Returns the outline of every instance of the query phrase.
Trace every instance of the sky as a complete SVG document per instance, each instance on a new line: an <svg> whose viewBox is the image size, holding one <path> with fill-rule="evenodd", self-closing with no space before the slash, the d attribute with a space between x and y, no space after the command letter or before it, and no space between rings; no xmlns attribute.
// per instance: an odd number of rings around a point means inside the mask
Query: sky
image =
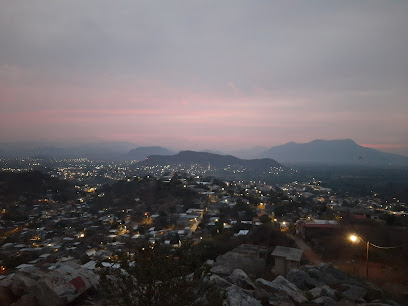
<svg viewBox="0 0 408 306"><path fill-rule="evenodd" d="M64 141L68 142L99 141L125 141L141 145L160 145L173 148L230 150L261 146L268 147L292 141L308 142L314 139L352 139L365 146L408 155L408 1L357 0L263 1L176 1L35 0L8 1L0 0L0 142L33 141Z"/></svg>

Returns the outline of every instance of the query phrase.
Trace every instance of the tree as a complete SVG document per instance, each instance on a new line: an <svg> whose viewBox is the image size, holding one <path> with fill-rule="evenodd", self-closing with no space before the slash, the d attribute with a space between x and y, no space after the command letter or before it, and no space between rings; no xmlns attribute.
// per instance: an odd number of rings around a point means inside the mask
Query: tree
<svg viewBox="0 0 408 306"><path fill-rule="evenodd" d="M271 223L271 218L267 215L263 214L265 215L261 215L259 218L260 222L264 224Z"/></svg>
<svg viewBox="0 0 408 306"><path fill-rule="evenodd" d="M194 269L194 258L190 256L192 253L185 250L179 253L184 256L176 257L168 255L162 247L158 246L151 247L145 246L137 251L134 257L123 256L121 262L121 269L110 269L101 274L101 287L105 303L109 305L162 305L166 306L179 305L222 305L222 299L214 284L203 280L207 272L204 268Z"/></svg>

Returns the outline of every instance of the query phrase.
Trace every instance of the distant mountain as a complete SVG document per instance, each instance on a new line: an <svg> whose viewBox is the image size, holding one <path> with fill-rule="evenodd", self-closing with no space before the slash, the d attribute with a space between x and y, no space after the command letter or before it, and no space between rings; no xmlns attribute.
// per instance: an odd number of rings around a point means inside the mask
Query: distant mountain
<svg viewBox="0 0 408 306"><path fill-rule="evenodd" d="M243 167L249 170L256 171L263 171L270 167L284 167L274 160L269 158L248 160L240 159L230 155L223 155L205 152L186 151L182 151L177 154L168 156L158 155L154 155L148 156L148 163L151 165L159 165L163 166L168 165L179 165L189 167L194 164L200 165L204 167L208 167L222 169L229 167Z"/></svg>
<svg viewBox="0 0 408 306"><path fill-rule="evenodd" d="M175 153L163 147L157 146L151 146L149 147L139 147L131 150L123 157L127 160L137 160L141 161L146 159L149 155L171 155Z"/></svg>
<svg viewBox="0 0 408 306"><path fill-rule="evenodd" d="M100 142L78 143L75 144L71 143L57 143L49 142L51 143L39 142L17 142L13 143L0 143L0 156L5 157L33 157L56 158L85 158L94 159L111 160L119 158L122 155L127 153L131 149L135 147L135 145L127 142Z"/></svg>
<svg viewBox="0 0 408 306"><path fill-rule="evenodd" d="M256 146L248 149L244 149L240 150L232 151L229 153L231 154L238 157L238 158L249 159L259 158L264 151L267 150L267 147L260 146Z"/></svg>
<svg viewBox="0 0 408 306"><path fill-rule="evenodd" d="M374 149L361 146L350 139L342 140L315 140L308 143L298 143L292 142L282 145L273 147L263 152L261 157L267 157L275 159L280 162L294 164L298 163L307 164L347 165L356 165L378 167L408 166L408 157L379 151Z"/></svg>

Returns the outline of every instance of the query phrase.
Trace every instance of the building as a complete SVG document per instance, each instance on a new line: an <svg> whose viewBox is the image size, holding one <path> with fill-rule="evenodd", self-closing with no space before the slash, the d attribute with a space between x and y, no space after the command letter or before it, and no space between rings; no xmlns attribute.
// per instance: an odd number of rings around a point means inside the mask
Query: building
<svg viewBox="0 0 408 306"><path fill-rule="evenodd" d="M304 250L299 249L280 246L276 246L271 255L275 258L275 273L281 275L286 276L288 272L292 269L299 268L300 266L300 261Z"/></svg>

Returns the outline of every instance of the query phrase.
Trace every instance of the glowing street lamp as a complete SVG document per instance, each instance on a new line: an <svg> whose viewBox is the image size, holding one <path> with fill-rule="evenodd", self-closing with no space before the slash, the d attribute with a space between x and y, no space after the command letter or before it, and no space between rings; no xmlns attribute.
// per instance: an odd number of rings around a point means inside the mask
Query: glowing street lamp
<svg viewBox="0 0 408 306"><path fill-rule="evenodd" d="M370 243L368 240L366 243L366 280L368 280L368 267L369 251L369 247ZM362 238L354 234L353 234L349 236L349 239L354 243L358 243L361 239L361 241L365 242Z"/></svg>
<svg viewBox="0 0 408 306"><path fill-rule="evenodd" d="M368 241L364 241L361 237L355 234L353 234L349 236L349 238L353 243L357 243L361 240L362 242L366 243L366 280L368 280L368 268L369 250L369 246L371 245L373 247L381 249L392 249L400 247L407 244L407 243L396 246L385 247L376 245Z"/></svg>
<svg viewBox="0 0 408 306"><path fill-rule="evenodd" d="M350 235L349 239L353 242L357 242L359 240L358 236L354 235Z"/></svg>

